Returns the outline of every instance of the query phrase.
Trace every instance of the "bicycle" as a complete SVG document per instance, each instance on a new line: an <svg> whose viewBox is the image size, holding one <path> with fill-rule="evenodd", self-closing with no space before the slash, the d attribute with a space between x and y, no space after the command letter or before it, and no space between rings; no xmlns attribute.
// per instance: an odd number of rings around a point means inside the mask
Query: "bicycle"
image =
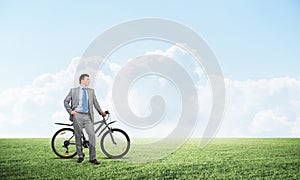
<svg viewBox="0 0 300 180"><path fill-rule="evenodd" d="M111 121L109 110L104 112L108 115L105 120L104 116L102 121L95 122L94 125L100 124L95 131L95 134L100 130L103 125L104 127L98 135L98 137L104 132L101 138L100 142L100 146L103 153L109 158L115 159L124 157L128 152L130 148L130 139L126 132L120 129L116 128L112 128L112 124L117 121ZM77 154L76 149L74 129L69 127L67 128L63 128L57 131L53 136L51 141L51 145L52 149L57 156L61 158L73 158ZM82 134L81 141L82 139L82 145L85 149L89 147L89 141L85 138L84 133L80 133ZM68 126L73 126L73 124L56 123L54 124ZM110 121L108 124L108 119Z"/></svg>

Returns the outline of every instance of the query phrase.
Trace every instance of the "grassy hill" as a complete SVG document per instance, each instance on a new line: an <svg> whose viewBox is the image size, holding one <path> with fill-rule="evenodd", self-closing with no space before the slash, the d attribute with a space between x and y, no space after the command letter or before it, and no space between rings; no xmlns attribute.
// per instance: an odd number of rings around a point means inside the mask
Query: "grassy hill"
<svg viewBox="0 0 300 180"><path fill-rule="evenodd" d="M70 159L60 159L53 154L50 144L51 139L0 139L0 175L1 179L143 179L228 179L300 179L300 138L288 139L289 138L275 139L217 139L213 140L211 144L202 149L199 148L199 139L191 139L175 152L163 159L152 162L144 163L131 163L117 160L107 159L100 151L99 145L97 148L97 159L102 163L96 166L88 162L88 156L82 164L76 163L77 157ZM85 154L89 154L85 148Z"/></svg>

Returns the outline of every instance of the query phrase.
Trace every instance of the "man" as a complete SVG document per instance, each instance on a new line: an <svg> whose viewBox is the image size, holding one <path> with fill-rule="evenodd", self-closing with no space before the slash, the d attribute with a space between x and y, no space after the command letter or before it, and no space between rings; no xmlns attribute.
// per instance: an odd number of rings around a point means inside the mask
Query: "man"
<svg viewBox="0 0 300 180"><path fill-rule="evenodd" d="M97 100L93 89L87 88L90 83L90 79L88 74L82 74L79 78L79 82L80 86L76 88L72 88L69 93L64 100L64 105L67 111L70 115L70 119L73 123L75 133L76 149L79 157L77 161L80 164L84 159L84 154L82 151L82 144L81 140L82 130L84 127L89 137L89 148L90 162L94 164L100 164L96 159L96 153L95 146L96 142L95 139L94 124L94 120L93 105L98 112L98 113L104 117L107 115L102 111L99 104ZM71 106L70 104L71 101Z"/></svg>

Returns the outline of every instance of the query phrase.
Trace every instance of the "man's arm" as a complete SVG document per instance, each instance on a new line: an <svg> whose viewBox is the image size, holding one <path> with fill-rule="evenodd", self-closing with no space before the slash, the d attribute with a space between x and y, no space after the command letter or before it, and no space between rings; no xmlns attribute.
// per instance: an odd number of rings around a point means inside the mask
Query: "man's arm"
<svg viewBox="0 0 300 180"><path fill-rule="evenodd" d="M99 104L95 95L94 89L93 91L93 103L95 108L98 112L98 113L104 117L106 116L106 113L102 111L102 110Z"/></svg>
<svg viewBox="0 0 300 180"><path fill-rule="evenodd" d="M72 111L71 105L70 107L70 102L72 98L72 88L69 93L64 100L64 106L66 110L70 115Z"/></svg>

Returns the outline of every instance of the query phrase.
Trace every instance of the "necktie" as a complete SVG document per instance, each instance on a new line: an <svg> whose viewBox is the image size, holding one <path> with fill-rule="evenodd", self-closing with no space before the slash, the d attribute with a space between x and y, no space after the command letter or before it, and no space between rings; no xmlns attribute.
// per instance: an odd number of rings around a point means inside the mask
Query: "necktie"
<svg viewBox="0 0 300 180"><path fill-rule="evenodd" d="M83 103L83 112L88 112L88 106L87 95L86 88L82 88L83 90L82 105Z"/></svg>

